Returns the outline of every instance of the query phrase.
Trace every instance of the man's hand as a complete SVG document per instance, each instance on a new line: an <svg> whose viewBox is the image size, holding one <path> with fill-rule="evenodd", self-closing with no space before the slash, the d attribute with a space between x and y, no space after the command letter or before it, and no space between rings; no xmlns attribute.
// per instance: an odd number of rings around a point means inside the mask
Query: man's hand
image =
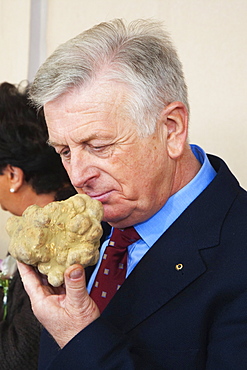
<svg viewBox="0 0 247 370"><path fill-rule="evenodd" d="M65 289L61 288L52 288L51 286L43 285L39 277L32 267L18 262L18 266L24 286L30 298L34 314L41 323L53 337L62 349L75 335L100 316L100 311L95 303L88 294L86 287L84 268L80 265L71 265L65 272Z"/></svg>

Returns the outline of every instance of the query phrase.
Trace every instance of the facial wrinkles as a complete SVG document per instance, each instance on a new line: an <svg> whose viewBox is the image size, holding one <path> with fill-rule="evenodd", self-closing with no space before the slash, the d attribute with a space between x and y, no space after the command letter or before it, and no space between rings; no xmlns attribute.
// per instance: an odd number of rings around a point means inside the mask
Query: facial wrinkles
<svg viewBox="0 0 247 370"><path fill-rule="evenodd" d="M105 90L99 94L86 91L85 96L83 94L81 99L79 93L66 95L59 100L58 101L58 107L55 106L53 117L51 117L51 123L59 117L56 115L60 113L61 119L65 124L65 130L62 128L65 132L70 129L72 142L77 140L73 139L79 135L73 134L73 130L69 128L76 123L76 127L74 128L74 132L83 128L81 140L84 136L84 132L88 129L94 132L95 136L104 136L104 130L112 132L116 131L116 124L121 117L119 117L119 106L123 103L122 95L120 92L112 93L108 86L109 91ZM58 131L60 127L60 122L55 129ZM73 124L69 125L72 118ZM98 129L100 126L100 131L98 134ZM62 104L59 104L60 100Z"/></svg>
<svg viewBox="0 0 247 370"><path fill-rule="evenodd" d="M97 189L98 187L105 188L108 190L115 190L125 198L127 194L129 180L128 179L128 173L133 171L134 162L131 154L136 144L134 141L134 137L135 135L128 132L122 133L120 134L118 131L118 136L115 132L114 138L111 140L111 144L107 150L103 157L95 158L94 163L96 172L96 167L99 171L99 176L90 178L84 183L83 190L86 192L93 189ZM92 172L93 170L91 166Z"/></svg>
<svg viewBox="0 0 247 370"><path fill-rule="evenodd" d="M105 144L109 145L107 152L108 161L116 162L115 159L119 160L119 164L123 163L128 165L126 161L121 158L121 152L124 152L123 146L131 145L131 138L134 143L134 131L126 128L126 125L119 125L122 119L119 107L121 100L120 94L114 94L114 99L110 102L107 101L95 103L87 99L83 106L76 103L72 105L60 104L62 107L62 111L54 104L54 113L51 109L46 109L46 116L48 124L50 136L50 140L55 142L61 146L69 146L72 157L82 144L92 139L99 140L96 144L100 146ZM93 182L89 176L89 181L79 186L87 188L92 188ZM70 172L69 165L65 162L66 169ZM58 116L57 112L62 112ZM69 127L68 122L72 122ZM66 133L65 126L68 131ZM93 129L97 126L97 130ZM100 159L96 162L101 162Z"/></svg>
<svg viewBox="0 0 247 370"><path fill-rule="evenodd" d="M85 96L81 95L74 104L72 95L60 99L56 102L48 103L45 111L49 129L50 140L69 147L73 156L78 159L74 163L77 173L76 187L80 188L91 196L96 196L106 192L111 194L103 204L107 206L108 217L118 218L127 217L134 211L140 213L149 210L156 210L158 201L160 204L160 195L157 188L163 186L162 182L166 174L162 173L162 180L160 172L165 163L163 156L164 143L156 136L141 138L137 135L135 124L124 118L122 106L124 106L123 95L117 90L112 89L110 94L96 92ZM96 145L100 147L104 142L110 144L106 157L94 152L84 143L95 137ZM70 164L66 164L69 175L72 170Z"/></svg>

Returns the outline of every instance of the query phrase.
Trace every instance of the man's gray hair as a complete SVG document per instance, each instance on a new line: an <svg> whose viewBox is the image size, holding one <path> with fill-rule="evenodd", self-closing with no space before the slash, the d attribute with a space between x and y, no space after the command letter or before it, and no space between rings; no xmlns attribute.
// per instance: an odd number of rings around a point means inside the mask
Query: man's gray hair
<svg viewBox="0 0 247 370"><path fill-rule="evenodd" d="M149 20L136 20L127 25L120 18L107 22L101 23L71 39L57 48L38 70L30 91L30 97L34 104L39 108L52 101L71 89L85 87L99 78L103 78L107 81L115 81L125 86L125 110L136 123L140 134L148 135L154 132L157 119L160 113L165 106L174 101L181 101L189 109L187 94L187 89L180 60L168 34L163 30L160 22Z"/></svg>

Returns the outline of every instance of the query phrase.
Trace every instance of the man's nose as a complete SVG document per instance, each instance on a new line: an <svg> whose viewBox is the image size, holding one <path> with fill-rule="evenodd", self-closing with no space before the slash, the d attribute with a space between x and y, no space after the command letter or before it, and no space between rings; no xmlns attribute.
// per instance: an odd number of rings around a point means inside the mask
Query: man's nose
<svg viewBox="0 0 247 370"><path fill-rule="evenodd" d="M76 155L72 155L71 158L69 173L69 176L74 187L79 188L83 188L89 185L91 181L99 176L99 171L96 166L92 159L92 156L82 153L84 154Z"/></svg>

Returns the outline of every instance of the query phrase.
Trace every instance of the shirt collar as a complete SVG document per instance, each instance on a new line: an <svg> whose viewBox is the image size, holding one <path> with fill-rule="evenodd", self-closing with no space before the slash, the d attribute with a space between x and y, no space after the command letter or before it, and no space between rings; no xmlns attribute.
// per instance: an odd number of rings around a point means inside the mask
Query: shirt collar
<svg viewBox="0 0 247 370"><path fill-rule="evenodd" d="M185 186L169 198L163 207L154 215L146 221L135 225L135 228L141 237L150 248L158 239L182 213L201 193L209 184L214 179L216 172L210 163L208 158L203 149L196 145L191 145L191 149L196 158L202 165L199 171L193 179Z"/></svg>

